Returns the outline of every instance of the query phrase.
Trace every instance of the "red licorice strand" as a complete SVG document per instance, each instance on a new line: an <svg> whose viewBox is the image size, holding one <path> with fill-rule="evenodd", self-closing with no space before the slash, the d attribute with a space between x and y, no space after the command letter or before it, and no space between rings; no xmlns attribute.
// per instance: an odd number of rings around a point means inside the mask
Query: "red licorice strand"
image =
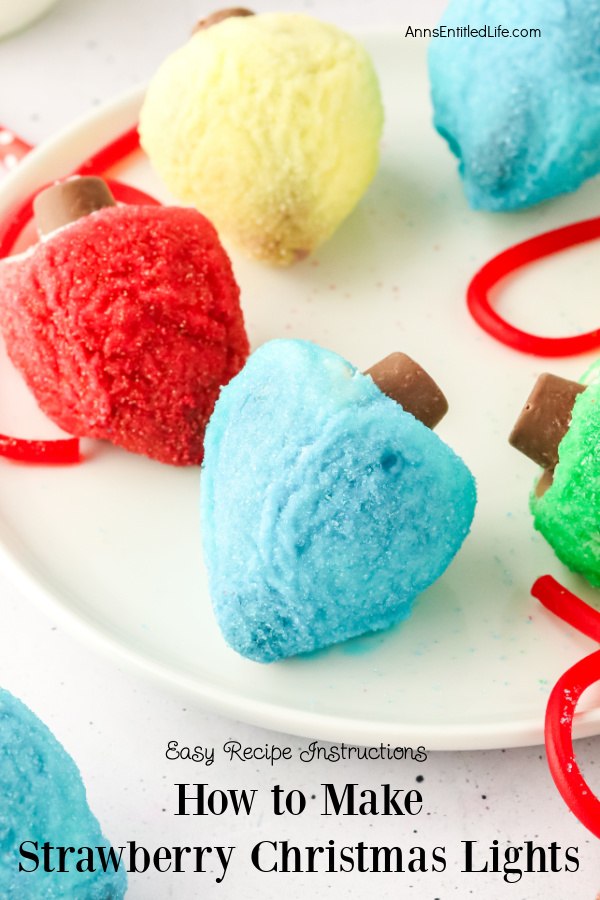
<svg viewBox="0 0 600 900"><path fill-rule="evenodd" d="M140 147L137 123L84 161L73 174L100 174ZM33 216L32 206L34 197L48 185L44 185L15 207L0 223L0 258L8 256L21 233ZM138 189L115 180L109 180L108 183L116 199L126 203L159 205L159 201Z"/></svg>
<svg viewBox="0 0 600 900"><path fill-rule="evenodd" d="M22 232L32 218L32 210L33 200L38 192L31 195L9 211L9 212L0 223L0 259L9 255Z"/></svg>
<svg viewBox="0 0 600 900"><path fill-rule="evenodd" d="M15 207L0 224L0 259L9 256L16 242L24 229L29 223L33 217L33 202L38 193L50 185L46 184ZM141 190L130 185L111 179L107 179L107 183L117 201L133 205L160 205L160 201Z"/></svg>
<svg viewBox="0 0 600 900"><path fill-rule="evenodd" d="M475 321L490 335L501 342L522 352L534 355L555 357L574 355L587 352L600 346L600 329L573 336L558 338L544 337L531 334L513 326L498 314L491 305L488 295L490 291L498 282L525 265L576 245L600 238L600 216L556 229L527 240L504 251L489 261L476 273L467 289L467 306Z"/></svg>
<svg viewBox="0 0 600 900"><path fill-rule="evenodd" d="M137 124L107 144L86 160L75 170L74 174L85 175L96 175L105 171L139 148L139 137Z"/></svg>
<svg viewBox="0 0 600 900"><path fill-rule="evenodd" d="M73 464L81 461L80 443L78 438L51 440L29 440L0 435L0 456L16 461L31 464ZM138 147L137 125L103 148L79 167L75 174L90 174L109 168ZM25 227L29 224L33 216L33 199L44 188L40 188L18 205L0 222L0 259L8 256ZM160 205L156 199L135 187L111 179L107 182L116 200L124 203L136 205Z"/></svg>
<svg viewBox="0 0 600 900"><path fill-rule="evenodd" d="M545 721L545 740L548 765L555 784L568 807L585 827L600 839L600 801L594 794L585 780L576 762L573 744L572 730L577 704L583 692L600 678L600 649L574 665L560 678L552 691L547 705ZM565 588L549 574L537 579L530 591L547 609L587 636L600 642L600 613Z"/></svg>
<svg viewBox="0 0 600 900"><path fill-rule="evenodd" d="M29 440L0 435L0 456L16 461L38 464L71 464L80 462L81 458L79 438L74 438L51 440Z"/></svg>
<svg viewBox="0 0 600 900"><path fill-rule="evenodd" d="M147 205L158 206L162 205L160 201L140 189L128 184L112 179L105 179L116 200L122 203L132 205Z"/></svg>
<svg viewBox="0 0 600 900"><path fill-rule="evenodd" d="M546 608L585 635L600 643L600 613L564 587L550 575L544 575L537 579L531 589L532 595L538 599Z"/></svg>
<svg viewBox="0 0 600 900"><path fill-rule="evenodd" d="M551 693L547 706L545 724L545 738L547 757L550 771L556 786L568 807L585 827L600 839L600 800L596 797L583 776L575 758L572 733L573 721L577 704L582 693L592 684L600 679L600 649L574 665L560 678Z"/></svg>

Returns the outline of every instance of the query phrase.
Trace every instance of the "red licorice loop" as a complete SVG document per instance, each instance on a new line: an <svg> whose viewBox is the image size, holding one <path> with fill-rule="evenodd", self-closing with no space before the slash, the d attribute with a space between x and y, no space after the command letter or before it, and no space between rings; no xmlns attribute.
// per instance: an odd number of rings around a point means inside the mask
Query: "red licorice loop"
<svg viewBox="0 0 600 900"><path fill-rule="evenodd" d="M600 216L556 229L527 240L504 251L489 261L476 274L467 288L467 306L474 320L489 334L500 342L521 352L538 356L557 357L581 354L600 347L600 328L580 335L556 338L533 335L510 324L493 309L488 296L491 289L507 276L526 265L576 245L600 238Z"/></svg>
<svg viewBox="0 0 600 900"><path fill-rule="evenodd" d="M15 207L0 224L0 259L9 256L14 246L25 228L33 218L33 202L38 193L50 185L46 184ZM105 180L117 201L134 205L160 205L160 202L150 195L137 188L112 179Z"/></svg>
<svg viewBox="0 0 600 900"><path fill-rule="evenodd" d="M599 649L574 665L560 678L551 693L547 706L545 722L545 740L548 763L555 784L568 807L576 816L596 837L600 838L600 802L585 780L575 760L572 733L573 719L579 698L586 689L600 679L600 651ZM539 578L530 591L545 607L591 638L600 641L600 614L562 586L550 575Z"/></svg>
<svg viewBox="0 0 600 900"><path fill-rule="evenodd" d="M550 575L545 575L537 579L531 589L531 593L550 611L579 631L594 640L600 643L600 613L594 609L574 594L565 588Z"/></svg>
<svg viewBox="0 0 600 900"><path fill-rule="evenodd" d="M596 837L600 838L600 800L595 796L582 774L575 760L572 736L572 724L576 706L579 698L586 688L600 679L600 649L576 664L561 677L552 691L548 702L545 725L545 738L548 763L554 781L565 802L576 816Z"/></svg>
<svg viewBox="0 0 600 900"><path fill-rule="evenodd" d="M120 162L127 156L139 148L139 137L137 125L134 125L102 148L86 160L72 174L87 175L97 175L103 173L112 166Z"/></svg>
<svg viewBox="0 0 600 900"><path fill-rule="evenodd" d="M79 438L52 440L29 440L0 435L0 456L16 461L32 464L72 464L81 461ZM100 174L139 147L138 126L134 126L85 161L73 174L85 175ZM0 259L9 256L23 231L33 217L33 199L43 189L44 185L14 208L0 224ZM159 201L137 188L112 179L106 179L116 201L136 205L160 205ZM24 156L31 147L13 135L12 140L20 145ZM0 128L0 144L2 135L9 133Z"/></svg>
<svg viewBox="0 0 600 900"><path fill-rule="evenodd" d="M51 440L29 440L0 435L0 456L16 461L32 464L72 464L81 461L79 438L74 438Z"/></svg>

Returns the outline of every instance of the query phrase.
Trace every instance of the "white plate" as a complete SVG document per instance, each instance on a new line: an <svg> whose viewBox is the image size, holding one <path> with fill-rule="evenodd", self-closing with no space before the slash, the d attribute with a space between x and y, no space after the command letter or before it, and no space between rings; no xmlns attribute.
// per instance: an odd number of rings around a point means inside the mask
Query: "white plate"
<svg viewBox="0 0 600 900"><path fill-rule="evenodd" d="M272 270L232 253L253 347L278 335L311 338L365 367L395 349L405 349L431 371L447 392L452 410L437 431L471 466L478 482L479 502L472 534L448 572L420 598L410 621L386 634L360 639L311 657L265 666L243 660L226 647L213 620L201 556L198 519L198 470L176 470L98 443L89 447L91 458L79 467L41 468L0 463L0 535L2 560L26 591L53 614L60 612L89 638L227 715L289 732L326 739L455 749L506 746L541 742L547 692L561 673L595 646L541 609L528 593L536 576L549 571L588 600L598 596L566 571L531 526L526 502L536 469L507 445L506 437L537 373L547 368L577 378L592 358L548 362L520 355L494 342L471 322L464 304L465 285L478 266L501 248L548 228L598 213L600 182L590 182L576 194L519 214L487 215L468 210L450 153L431 127L424 44L390 35L365 37L383 83L386 125L381 170L363 202L328 244L312 258L286 271ZM534 266L503 292L503 309L522 325L558 335L597 325L597 249L592 245ZM142 95L140 90L96 112L34 151L0 189L0 214L49 179L67 174L85 157L135 121ZM0 431L40 437L55 435L5 358L0 364ZM113 173L168 201L169 197L140 153ZM576 729L579 735L600 732L600 693L592 689L584 698Z"/></svg>

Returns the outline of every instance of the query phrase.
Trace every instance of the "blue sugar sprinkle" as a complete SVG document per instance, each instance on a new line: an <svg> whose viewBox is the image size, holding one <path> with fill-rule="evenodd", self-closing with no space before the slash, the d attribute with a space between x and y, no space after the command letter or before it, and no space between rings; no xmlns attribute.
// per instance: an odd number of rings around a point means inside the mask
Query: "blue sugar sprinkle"
<svg viewBox="0 0 600 900"><path fill-rule="evenodd" d="M23 841L37 842L40 847L46 840L54 847L111 846L102 834L99 824L87 804L85 789L75 763L44 724L22 703L6 691L0 689L0 854L0 897L24 900L121 900L126 891L126 874L122 871L110 873L73 871L75 862L82 857L70 855L69 872L44 872L41 864L36 871L18 872L19 862L32 869L34 863L20 856L19 847Z"/></svg>
<svg viewBox="0 0 600 900"><path fill-rule="evenodd" d="M575 190L582 182L600 172L600 1L594 0L451 0L440 24L452 27L501 25L507 28L540 28L541 37L440 37L432 39L429 50L429 65L435 126L457 157L468 200L474 209L511 210L529 206L556 195Z"/></svg>
<svg viewBox="0 0 600 900"><path fill-rule="evenodd" d="M206 433L201 498L203 544L215 614L227 642L241 654L257 661L267 662L310 651L395 624L409 616L414 599L445 570L469 531L475 507L475 484L467 467L436 435L378 390L374 383L338 355L305 341L278 340L267 343L254 353L241 373L222 391Z"/></svg>

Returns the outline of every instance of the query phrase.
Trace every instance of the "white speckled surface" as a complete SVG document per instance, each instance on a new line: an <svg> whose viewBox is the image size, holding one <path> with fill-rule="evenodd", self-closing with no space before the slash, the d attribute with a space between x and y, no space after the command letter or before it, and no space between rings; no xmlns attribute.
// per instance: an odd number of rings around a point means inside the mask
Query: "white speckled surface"
<svg viewBox="0 0 600 900"><path fill-rule="evenodd" d="M477 897L594 899L600 887L600 845L567 812L548 776L542 749L432 754L426 763L286 763L272 769L265 763L228 764L220 755L210 769L191 763L166 763L163 752L168 740L219 747L228 737L253 745L272 742L298 749L307 743L210 715L95 654L43 617L4 580L0 581L0 682L40 714L79 762L95 812L116 845L132 838L147 846L200 843L238 845L238 853L223 884L216 885L211 874L132 876L129 898L257 897L304 896L309 890L314 897L413 897L425 900ZM0 121L32 141L41 141L82 113L147 78L164 55L187 35L190 23L210 6L180 0L64 0L29 29L0 43ZM388 782L401 787L414 787L419 776L425 801L423 813L413 819L331 820L308 811L296 819L275 820L264 801L249 821L226 816L209 821L174 817L173 781L209 781L212 788L249 787L266 794L274 783L302 789L310 797L323 781L357 781L364 787ZM287 839L302 844L326 843L332 836L339 843L446 845L449 865L444 875L260 875L241 859L257 839ZM580 870L577 874L526 875L518 885L507 885L497 873L462 875L456 857L462 839L519 843L530 838L537 843L579 846ZM384 28L404 22L431 25L444 3L375 2L368 5L352 2L288 2L284 7L312 12L350 29ZM600 791L597 766L600 738L579 741L577 752L592 785ZM258 11L279 8L279 3L254 3Z"/></svg>

